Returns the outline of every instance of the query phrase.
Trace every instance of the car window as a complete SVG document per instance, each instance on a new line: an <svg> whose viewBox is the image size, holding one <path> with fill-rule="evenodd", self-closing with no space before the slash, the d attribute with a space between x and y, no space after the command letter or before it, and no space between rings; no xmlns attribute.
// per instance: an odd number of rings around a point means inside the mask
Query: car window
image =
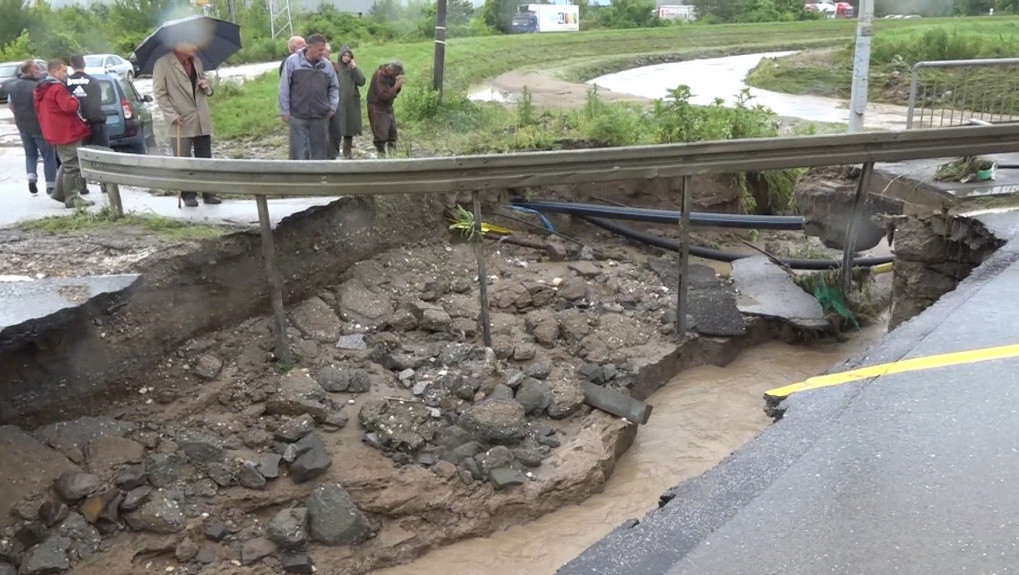
<svg viewBox="0 0 1019 575"><path fill-rule="evenodd" d="M123 63L123 59L118 56L112 56L112 59L115 65L120 65Z"/></svg>
<svg viewBox="0 0 1019 575"><path fill-rule="evenodd" d="M17 64L10 65L6 65L0 66L0 77L12 77L16 76L19 65Z"/></svg>
<svg viewBox="0 0 1019 575"><path fill-rule="evenodd" d="M117 80L120 85L122 90L126 95L129 100L131 100L133 105L141 105L142 103L141 98L133 84L122 78L118 77Z"/></svg>
<svg viewBox="0 0 1019 575"><path fill-rule="evenodd" d="M112 81L104 79L100 79L99 82L101 90L101 103L104 105L118 103L118 95Z"/></svg>
<svg viewBox="0 0 1019 575"><path fill-rule="evenodd" d="M86 66L94 68L98 67L102 67L103 58L100 56L85 56L85 62Z"/></svg>
<svg viewBox="0 0 1019 575"><path fill-rule="evenodd" d="M112 57L107 57L106 60L106 64L104 64L108 67L111 67L115 65L115 64Z"/></svg>

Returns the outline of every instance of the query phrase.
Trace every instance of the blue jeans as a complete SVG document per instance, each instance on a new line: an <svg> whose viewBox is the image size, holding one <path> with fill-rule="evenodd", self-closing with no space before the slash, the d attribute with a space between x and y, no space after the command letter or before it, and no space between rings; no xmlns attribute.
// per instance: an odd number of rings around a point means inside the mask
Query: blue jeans
<svg viewBox="0 0 1019 575"><path fill-rule="evenodd" d="M40 156L43 160L45 181L47 189L53 188L55 184L57 165L57 157L54 148L46 142L41 134L32 134L25 132L19 132L25 154L25 163L28 182L38 182L37 167Z"/></svg>
<svg viewBox="0 0 1019 575"><path fill-rule="evenodd" d="M289 121L289 133L290 137L289 156L291 160L323 160L327 159L329 143L328 130L329 122L328 118L316 119L300 119L291 117Z"/></svg>

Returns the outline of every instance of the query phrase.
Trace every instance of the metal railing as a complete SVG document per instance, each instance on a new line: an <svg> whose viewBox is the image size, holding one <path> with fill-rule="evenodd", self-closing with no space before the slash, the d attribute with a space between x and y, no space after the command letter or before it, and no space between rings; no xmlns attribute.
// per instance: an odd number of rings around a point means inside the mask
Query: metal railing
<svg viewBox="0 0 1019 575"><path fill-rule="evenodd" d="M1016 121L1019 117L1019 58L1003 58L999 59L986 59L927 61L919 62L912 67L907 115L906 128L931 128Z"/></svg>
<svg viewBox="0 0 1019 575"><path fill-rule="evenodd" d="M486 278L481 238L481 193L487 191L559 184L578 184L631 179L670 178L681 213L679 224L681 246L679 262L681 280L677 297L677 333L684 337L686 330L690 176L846 164L863 164L864 169L856 191L854 211L859 212L874 163L993 153L1019 152L1019 124L993 126L726 141L668 145L419 159L370 160L349 162L206 159L132 155L86 147L78 150L82 171L89 180L107 184L111 206L118 215L124 214L118 185L256 196L261 231L263 256L268 275L278 358L290 361L282 298L282 281L276 269L275 252L266 196L357 196L472 191L478 278ZM848 287L855 244L854 216L847 231L842 263L843 288ZM479 281L481 326L485 345L491 346L487 282Z"/></svg>

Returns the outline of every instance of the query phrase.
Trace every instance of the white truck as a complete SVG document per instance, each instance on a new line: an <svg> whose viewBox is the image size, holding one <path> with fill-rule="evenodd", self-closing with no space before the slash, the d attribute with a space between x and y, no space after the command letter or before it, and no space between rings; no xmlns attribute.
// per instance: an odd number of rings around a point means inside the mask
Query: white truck
<svg viewBox="0 0 1019 575"><path fill-rule="evenodd" d="M579 6L573 5L526 4L518 6L518 11L512 22L512 33L551 32L574 32L579 31Z"/></svg>

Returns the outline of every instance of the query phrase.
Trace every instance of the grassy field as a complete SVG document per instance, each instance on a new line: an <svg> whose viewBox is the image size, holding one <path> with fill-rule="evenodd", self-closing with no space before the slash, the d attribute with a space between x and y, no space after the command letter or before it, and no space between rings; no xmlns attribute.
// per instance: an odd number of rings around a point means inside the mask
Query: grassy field
<svg viewBox="0 0 1019 575"><path fill-rule="evenodd" d="M978 17L974 18L928 19L906 20L916 25L903 28L900 20L876 20L870 67L869 98L873 101L902 104L907 102L911 68L918 61L1014 57L1019 56L1019 17ZM848 98L850 94L854 46L850 40L837 48L804 52L775 60L762 62L748 77L748 83L753 86L780 92ZM1015 89L1014 69L1006 73L984 69L975 76L962 78L957 73L940 71L928 74L928 96L937 99L959 97L949 91L962 80L1003 97Z"/></svg>

